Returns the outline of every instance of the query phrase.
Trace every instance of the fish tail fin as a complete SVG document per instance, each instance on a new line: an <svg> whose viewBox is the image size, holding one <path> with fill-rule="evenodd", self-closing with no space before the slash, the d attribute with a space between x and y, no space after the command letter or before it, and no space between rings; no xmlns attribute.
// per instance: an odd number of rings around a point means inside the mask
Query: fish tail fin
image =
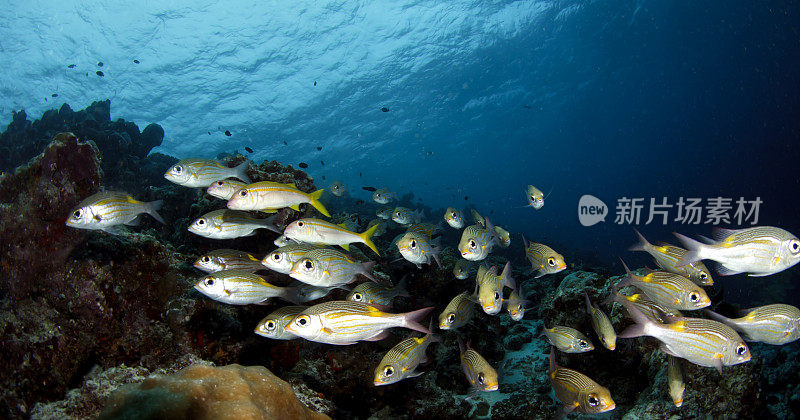
<svg viewBox="0 0 800 420"><path fill-rule="evenodd" d="M528 242L525 237L524 234L521 234L525 250L526 249L528 248Z"/></svg>
<svg viewBox="0 0 800 420"><path fill-rule="evenodd" d="M256 219L257 223L261 224L263 227L271 231L275 232L279 234L283 233L275 226L274 222L277 218L277 214L275 214L271 216L264 219Z"/></svg>
<svg viewBox="0 0 800 420"><path fill-rule="evenodd" d="M702 259L700 253L705 245L701 242L697 241L679 233L672 232L687 249L689 251L677 262L676 266L684 266L694 262Z"/></svg>
<svg viewBox="0 0 800 420"><path fill-rule="evenodd" d="M159 222L163 224L166 224L163 219L157 211L162 207L163 200L155 200L155 201L144 203L146 208L146 212L154 218Z"/></svg>
<svg viewBox="0 0 800 420"><path fill-rule="evenodd" d="M463 354L466 350L465 345L463 339L459 336L457 334L457 341L459 348L460 354Z"/></svg>
<svg viewBox="0 0 800 420"><path fill-rule="evenodd" d="M249 169L250 161L246 160L232 169L235 171L233 176L247 183L247 184L251 184L252 182L245 172Z"/></svg>
<svg viewBox="0 0 800 420"><path fill-rule="evenodd" d="M512 289L516 290L517 286L515 280L512 278L510 261L506 263L506 264L502 272L500 277L505 280L506 286Z"/></svg>
<svg viewBox="0 0 800 420"><path fill-rule="evenodd" d="M403 326L407 328L427 334L432 332L418 322L423 319L427 314L431 312L434 308L433 306L429 307L402 314L403 320Z"/></svg>
<svg viewBox="0 0 800 420"><path fill-rule="evenodd" d="M631 303L625 300L620 302L625 308L630 316L634 319L635 324L627 328L616 336L620 338L633 338L648 335L645 328L654 323L644 313Z"/></svg>
<svg viewBox="0 0 800 420"><path fill-rule="evenodd" d="M710 317L714 320L720 322L724 324L728 324L730 323L730 319L724 316L710 310L705 309L704 312Z"/></svg>
<svg viewBox="0 0 800 420"><path fill-rule="evenodd" d="M395 287L395 291L397 296L407 297L411 297L411 296L407 290L407 275L404 275Z"/></svg>
<svg viewBox="0 0 800 420"><path fill-rule="evenodd" d="M431 332L429 335L431 342L443 342L443 338L439 335L432 333L435 329L435 317L431 317L428 328Z"/></svg>
<svg viewBox="0 0 800 420"><path fill-rule="evenodd" d="M319 212L327 217L331 217L328 211L325 207L319 200L323 193L325 189L320 189L309 194L310 204Z"/></svg>
<svg viewBox="0 0 800 420"><path fill-rule="evenodd" d="M620 260L626 272L626 278L625 278L616 285L617 288L620 288L633 285L631 281L634 275L630 269L624 261L620 257Z"/></svg>
<svg viewBox="0 0 800 420"><path fill-rule="evenodd" d="M377 248L373 242L371 238L377 230L380 224L376 224L359 235L363 242L365 244L379 256L381 256Z"/></svg>
<svg viewBox="0 0 800 420"><path fill-rule="evenodd" d="M555 361L555 350L553 346L551 344L550 348L549 363L549 373L552 374L558 367Z"/></svg>
<svg viewBox="0 0 800 420"><path fill-rule="evenodd" d="M585 301L586 303L587 313L591 315L591 314L593 310L593 306L591 301L587 293L584 290Z"/></svg>
<svg viewBox="0 0 800 420"><path fill-rule="evenodd" d="M377 283L380 283L374 276L372 271L375 264L375 262L373 261L368 261L361 264L361 274L366 277L370 280Z"/></svg>
<svg viewBox="0 0 800 420"><path fill-rule="evenodd" d="M299 297L300 287L287 287L283 293L282 296L283 299L295 305L299 306L303 304Z"/></svg>
<svg viewBox="0 0 800 420"><path fill-rule="evenodd" d="M651 245L641 233L635 228L633 229L637 236L639 240L639 242L628 249L631 251L646 251Z"/></svg>

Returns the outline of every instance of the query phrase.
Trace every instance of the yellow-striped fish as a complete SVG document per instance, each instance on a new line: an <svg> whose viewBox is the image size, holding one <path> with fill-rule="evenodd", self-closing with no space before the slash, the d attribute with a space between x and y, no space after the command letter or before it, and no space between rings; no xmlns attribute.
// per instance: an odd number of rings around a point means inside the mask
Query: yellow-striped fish
<svg viewBox="0 0 800 420"><path fill-rule="evenodd" d="M208 273L232 269L243 270L254 272L265 269L259 260L250 254L242 251L227 249L219 249L207 253L203 255L194 262L193 266Z"/></svg>
<svg viewBox="0 0 800 420"><path fill-rule="evenodd" d="M499 243L499 239L490 220L484 219L488 227L486 228L476 225L472 225L465 228L463 232L457 248L463 258L472 261L480 261L486 258L493 249L495 245Z"/></svg>
<svg viewBox="0 0 800 420"><path fill-rule="evenodd" d="M308 307L304 306L285 306L271 313L261 320L256 327L254 332L258 335L268 338L279 340L290 340L298 337L284 329L287 324Z"/></svg>
<svg viewBox="0 0 800 420"><path fill-rule="evenodd" d="M651 255L655 260L657 265L664 270L681 275L688 278L697 284L704 286L708 286L713 285L713 279L709 271L701 261L696 261L686 265L681 266L677 263L684 257L687 252L685 249L670 245L664 244L657 246L650 244L638 230L634 229L639 239L639 243L630 248L631 251L644 251Z"/></svg>
<svg viewBox="0 0 800 420"><path fill-rule="evenodd" d="M554 274L564 270L567 268L564 257L556 252L548 246L543 244L532 242L528 243L524 236L522 237L525 249L526 257L531 264L533 269L537 274L534 278L538 278L548 274Z"/></svg>
<svg viewBox="0 0 800 420"><path fill-rule="evenodd" d="M208 187L216 181L228 178L236 178L248 183L252 183L245 173L249 167L249 161L246 161L235 167L231 168L216 160L204 159L183 159L171 167L164 175L166 179L176 184L188 187Z"/></svg>
<svg viewBox="0 0 800 420"><path fill-rule="evenodd" d="M213 300L228 304L236 305L259 304L273 297L277 297L295 303L292 289L287 287L278 287L266 282L262 277L248 271L238 270L226 270L209 274L201 278L195 285L195 289Z"/></svg>
<svg viewBox="0 0 800 420"><path fill-rule="evenodd" d="M394 298L400 296L410 297L406 289L406 277L404 276L396 286L381 284L369 281L361 283L352 290L345 299L354 301L380 305L386 307L391 307Z"/></svg>
<svg viewBox="0 0 800 420"><path fill-rule="evenodd" d="M475 223L476 224L480 226L485 228L486 226L485 218L481 215L474 209L470 209L471 214Z"/></svg>
<svg viewBox="0 0 800 420"><path fill-rule="evenodd" d="M311 244L293 243L281 247L269 253L262 259L261 264L269 269L282 274L289 274L294 264L308 252L319 248Z"/></svg>
<svg viewBox="0 0 800 420"><path fill-rule="evenodd" d="M728 318L713 312L706 311L712 318L727 325L741 333L744 339L775 345L783 345L794 341L800 338L800 309L791 305L781 304L772 304L741 311L741 318Z"/></svg>
<svg viewBox="0 0 800 420"><path fill-rule="evenodd" d="M376 225L359 234L348 230L342 226L321 220L312 218L307 218L294 221L285 228L284 233L288 238L301 242L316 244L337 245L349 251L349 243L363 243L379 256L381 256L371 238L380 225Z"/></svg>
<svg viewBox="0 0 800 420"><path fill-rule="evenodd" d="M397 206L392 212L392 220L397 223L403 226L407 226L413 223L420 223L420 221L423 213L419 210L413 211L405 207Z"/></svg>
<svg viewBox="0 0 800 420"><path fill-rule="evenodd" d="M617 287L634 286L641 290L652 300L658 304L680 310L697 310L709 306L712 302L704 290L700 286L680 275L660 270L650 271L646 276L638 276L632 273L623 260L623 265L627 274L627 278L618 284Z"/></svg>
<svg viewBox="0 0 800 420"><path fill-rule="evenodd" d="M498 244L503 248L507 248L511 245L511 240L510 233L501 227L495 225L494 229L496 234L498 238Z"/></svg>
<svg viewBox="0 0 800 420"><path fill-rule="evenodd" d="M635 323L617 336L621 338L631 338L643 336L652 336L662 343L661 350L668 355L685 359L692 363L702 366L714 367L721 373L722 367L746 362L750 360L751 354L747 345L733 329L717 321L697 318L670 318L668 324L658 324L647 317L633 305L625 300L624 304Z"/></svg>
<svg viewBox="0 0 800 420"><path fill-rule="evenodd" d="M331 193L335 196L339 197L343 195L347 190L346 186L340 181L334 181L329 188Z"/></svg>
<svg viewBox="0 0 800 420"><path fill-rule="evenodd" d="M440 225L435 225L428 223L417 223L411 225L407 228L406 232L416 233L426 235L429 237L433 237L435 233L439 232L440 228Z"/></svg>
<svg viewBox="0 0 800 420"><path fill-rule="evenodd" d="M476 278L478 289L477 298L484 312L490 315L498 314L502 309L504 286L515 290L516 286L514 279L511 276L511 269L510 262L507 262L501 274L497 276L497 269L494 265L491 269L487 269L483 266L480 266Z"/></svg>
<svg viewBox="0 0 800 420"><path fill-rule="evenodd" d="M392 192L385 188L380 188L373 192L372 198L375 202L379 204L387 204L393 200L397 199L396 193Z"/></svg>
<svg viewBox="0 0 800 420"><path fill-rule="evenodd" d="M281 247L292 244L297 244L298 242L288 238L284 235L281 235L273 241L273 244L278 247Z"/></svg>
<svg viewBox="0 0 800 420"><path fill-rule="evenodd" d="M554 346L559 350L566 353L582 353L594 350L594 346L590 339L580 332L570 327L556 325L549 329L544 326L543 332L550 344Z"/></svg>
<svg viewBox="0 0 800 420"><path fill-rule="evenodd" d="M470 269L469 267L470 261L463 259L458 259L454 265L453 272L454 276L458 279L464 280L468 278Z"/></svg>
<svg viewBox="0 0 800 420"><path fill-rule="evenodd" d="M431 332L419 323L434 307L430 307L406 313L394 314L384 312L373 305L360 302L348 301L330 301L315 305L307 309L293 319L284 329L289 332L311 341L329 344L342 345L354 344L358 341L377 341L388 337L388 329L396 327L408 328L428 334Z"/></svg>
<svg viewBox="0 0 800 420"><path fill-rule="evenodd" d="M83 200L72 211L66 221L66 225L75 228L94 230L102 230L112 234L122 233L121 225L133 226L137 224L139 215L145 213L150 215L161 223L166 223L156 211L161 207L162 201L142 202L134 199L126 193L112 192L99 192Z"/></svg>
<svg viewBox="0 0 800 420"><path fill-rule="evenodd" d="M612 398L608 389L600 385L585 375L574 370L558 366L555 360L555 351L551 347L549 377L556 397L563 405L563 410L565 414L573 412L593 414L606 412L614 409L616 405Z"/></svg>
<svg viewBox="0 0 800 420"><path fill-rule="evenodd" d="M474 297L465 292L458 295L451 300L439 317L439 328L443 330L454 330L466 324L471 320L475 313L476 305Z"/></svg>
<svg viewBox="0 0 800 420"><path fill-rule="evenodd" d="M608 317L597 305L592 303L588 295L584 292L586 303L587 312L590 317L593 328L600 339L601 343L608 349L613 351L616 346L616 333Z"/></svg>
<svg viewBox="0 0 800 420"><path fill-rule="evenodd" d="M528 185L526 189L526 197L528 202L530 206L537 210L542 208L544 204L544 195L542 191L532 185Z"/></svg>
<svg viewBox="0 0 800 420"><path fill-rule="evenodd" d="M328 287L345 285L355 280L358 274L362 275L371 280L377 282L372 273L373 261L363 263L354 261L341 252L327 248L318 248L307 252L294 264L289 274L294 279L310 285Z"/></svg>
<svg viewBox="0 0 800 420"><path fill-rule="evenodd" d="M213 182L206 190L208 194L216 198L219 198L225 200L229 200L235 192L247 185L245 182L234 179L225 179Z"/></svg>
<svg viewBox="0 0 800 420"><path fill-rule="evenodd" d="M427 361L426 350L431 343L442 341L437 337L431 333L421 337L411 337L404 340L393 347L382 359L374 371L374 378L373 382L375 386L380 386L395 383L407 378L412 378L420 375L425 372L421 372L415 371L419 364Z"/></svg>
<svg viewBox="0 0 800 420"><path fill-rule="evenodd" d="M385 207L376 211L376 216L381 219L386 220L391 220L393 208L389 207Z"/></svg>
<svg viewBox="0 0 800 420"><path fill-rule="evenodd" d="M671 356L667 356L668 362L667 372L669 393L676 407L681 407L683 403L683 396L685 388L685 384L683 378L682 368L680 364L680 360L678 358Z"/></svg>
<svg viewBox="0 0 800 420"><path fill-rule="evenodd" d="M520 321L524 316L526 308L525 305L529 302L523 299L518 293L517 289L513 289L508 298L504 300L506 307L508 313L512 320L516 321Z"/></svg>
<svg viewBox="0 0 800 420"><path fill-rule="evenodd" d="M415 264L418 268L422 268L422 264L431 264L435 261L439 268L442 267L439 255L441 250L438 239L432 241L428 235L411 232L406 232L396 243L397 248L404 259Z"/></svg>
<svg viewBox="0 0 800 420"><path fill-rule="evenodd" d="M723 275L730 275L745 272L752 276L765 276L782 271L795 265L800 261L800 239L785 230L775 227L762 226L736 230L731 230L715 228L713 232L713 238L716 242L709 244L704 244L682 235L675 234L689 251L677 264L686 265L702 259L710 259L718 262L722 265L717 271Z"/></svg>
<svg viewBox="0 0 800 420"><path fill-rule="evenodd" d="M462 212L453 208L454 207L448 207L444 215L444 218L448 225L456 229L460 229L464 227L464 220Z"/></svg>
<svg viewBox="0 0 800 420"><path fill-rule="evenodd" d="M622 295L615 286L612 286L613 294L605 303L609 303L614 301L625 307L626 301L633 305L653 321L657 323L665 323L669 317L683 317L683 314L678 310L660 305L647 299L644 294L635 294L628 296Z"/></svg>
<svg viewBox="0 0 800 420"><path fill-rule="evenodd" d="M474 396L478 392L484 392L497 391L499 388L499 384L497 372L491 366L481 355L471 348L469 341L465 346L460 336L457 336L460 352L461 365L467 379L471 386L470 397Z"/></svg>
<svg viewBox="0 0 800 420"><path fill-rule="evenodd" d="M188 228L189 231L200 236L212 239L230 239L254 235L256 229L267 229L277 233L281 233L273 224L274 216L266 219L259 219L251 216L246 212L224 209L209 212L194 221Z"/></svg>
<svg viewBox="0 0 800 420"><path fill-rule="evenodd" d="M230 199L227 204L228 208L234 210L257 210L273 212L286 207L299 211L299 204L309 204L326 217L331 216L319 199L324 191L323 189L310 193L306 193L297 189L294 184L284 184L267 181L262 181L247 185L238 190Z"/></svg>

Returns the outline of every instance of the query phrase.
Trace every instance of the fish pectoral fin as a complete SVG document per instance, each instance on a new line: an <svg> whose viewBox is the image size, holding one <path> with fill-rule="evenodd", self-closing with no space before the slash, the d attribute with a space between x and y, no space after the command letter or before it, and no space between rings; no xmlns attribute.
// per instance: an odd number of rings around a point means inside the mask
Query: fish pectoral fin
<svg viewBox="0 0 800 420"><path fill-rule="evenodd" d="M720 354L715 355L715 359L716 358L714 366L721 375L722 373L722 369L723 365L722 360L722 355ZM719 356L718 358L716 357Z"/></svg>
<svg viewBox="0 0 800 420"><path fill-rule="evenodd" d="M98 214L94 214L93 217L94 219L98 221L102 221L102 217Z"/></svg>
<svg viewBox="0 0 800 420"><path fill-rule="evenodd" d="M323 327L321 330L321 332L327 335L332 335L332 331L328 328L327 327Z"/></svg>

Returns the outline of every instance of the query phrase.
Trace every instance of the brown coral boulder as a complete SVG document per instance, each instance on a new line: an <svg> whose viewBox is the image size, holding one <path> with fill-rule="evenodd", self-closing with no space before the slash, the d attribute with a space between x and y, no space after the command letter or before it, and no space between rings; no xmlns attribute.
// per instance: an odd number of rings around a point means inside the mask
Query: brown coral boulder
<svg viewBox="0 0 800 420"><path fill-rule="evenodd" d="M197 364L185 368L173 375L150 377L140 384L125 386L109 398L99 419L125 418L134 413L138 418L211 419L328 419L325 415L310 410L299 401L290 385L261 366L246 367L236 364L219 367Z"/></svg>

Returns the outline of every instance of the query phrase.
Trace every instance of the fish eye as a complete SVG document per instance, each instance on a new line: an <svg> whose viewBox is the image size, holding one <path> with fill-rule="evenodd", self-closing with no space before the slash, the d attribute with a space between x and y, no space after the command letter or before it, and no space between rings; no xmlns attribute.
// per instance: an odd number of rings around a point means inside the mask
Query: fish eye
<svg viewBox="0 0 800 420"><path fill-rule="evenodd" d="M313 262L309 259L305 259L302 266L308 270L313 269Z"/></svg>
<svg viewBox="0 0 800 420"><path fill-rule="evenodd" d="M394 371L394 369L390 366L386 366L384 369L383 374L384 372L384 376L389 377L393 375Z"/></svg>
<svg viewBox="0 0 800 420"><path fill-rule="evenodd" d="M790 243L790 249L793 254L798 254L796 253L800 252L800 242L799 242L796 240L792 240Z"/></svg>
<svg viewBox="0 0 800 420"><path fill-rule="evenodd" d="M689 296L690 301L692 302L696 302L698 301L700 297L698 293L694 292L691 292Z"/></svg>
<svg viewBox="0 0 800 420"><path fill-rule="evenodd" d="M219 186L224 186L224 185L222 181L218 181L215 183Z"/></svg>
<svg viewBox="0 0 800 420"><path fill-rule="evenodd" d="M175 165L173 168L176 173L181 173L183 169L182 166L178 165Z"/></svg>
<svg viewBox="0 0 800 420"><path fill-rule="evenodd" d="M246 189L245 191L244 189L239 192L239 195L243 197L247 196L248 193Z"/></svg>
<svg viewBox="0 0 800 420"><path fill-rule="evenodd" d="M363 297L361 293L355 293L353 296L354 300L358 301L362 301Z"/></svg>
<svg viewBox="0 0 800 420"><path fill-rule="evenodd" d="M579 340L578 343L581 348L586 348L588 347L588 343L587 342L583 340Z"/></svg>
<svg viewBox="0 0 800 420"><path fill-rule="evenodd" d="M478 380L480 384L484 384L485 380L484 374L483 373L479 373L478 378Z"/></svg>
<svg viewBox="0 0 800 420"><path fill-rule="evenodd" d="M454 313L450 313L447 317L447 322L451 324L455 322L455 318L456 318Z"/></svg>
<svg viewBox="0 0 800 420"><path fill-rule="evenodd" d="M410 246L412 249L416 248L416 241L414 240L412 240L410 244Z"/></svg>
<svg viewBox="0 0 800 420"><path fill-rule="evenodd" d="M740 356L742 356L746 354L748 350L746 346L744 344L740 344L736 349L736 354Z"/></svg>
<svg viewBox="0 0 800 420"><path fill-rule="evenodd" d="M205 219L201 218L202 219L198 219L197 222L198 225L201 226L205 225L206 222Z"/></svg>
<svg viewBox="0 0 800 420"><path fill-rule="evenodd" d="M210 287L214 285L214 279L212 278L206 278L204 281L204 283L205 285Z"/></svg>
<svg viewBox="0 0 800 420"><path fill-rule="evenodd" d="M304 222L300 221L298 221L297 224L298 227L302 227L304 226Z"/></svg>
<svg viewBox="0 0 800 420"><path fill-rule="evenodd" d="M499 292L495 292L494 294L494 298L495 300L499 300L500 299L500 295Z"/></svg>
<svg viewBox="0 0 800 420"><path fill-rule="evenodd" d="M82 215L82 211L80 209L73 211L73 217L76 219L80 219Z"/></svg>
<svg viewBox="0 0 800 420"><path fill-rule="evenodd" d="M701 272L699 276L700 279L702 280L706 280L708 278L708 274L704 272Z"/></svg>
<svg viewBox="0 0 800 420"><path fill-rule="evenodd" d="M555 266L555 262L554 258L549 258L547 262L549 263L547 264L551 266L551 267Z"/></svg>
<svg viewBox="0 0 800 420"><path fill-rule="evenodd" d="M590 394L587 399L588 404L593 407L599 405L600 401L598 397L594 394Z"/></svg>
<svg viewBox="0 0 800 420"><path fill-rule="evenodd" d="M210 257L208 256L203 256L201 259L201 261L206 263L210 262Z"/></svg>
<svg viewBox="0 0 800 420"><path fill-rule="evenodd" d="M296 323L300 326L305 326L310 323L310 318L306 315L301 315L296 319Z"/></svg>
<svg viewBox="0 0 800 420"><path fill-rule="evenodd" d="M397 213L396 211L396 216L399 217L401 216L401 212L399 210Z"/></svg>
<svg viewBox="0 0 800 420"><path fill-rule="evenodd" d="M274 330L276 326L275 322L271 320L270 320L265 323L265 325L266 329L270 331Z"/></svg>
<svg viewBox="0 0 800 420"><path fill-rule="evenodd" d="M476 244L474 240L470 240L468 246L471 248L476 248Z"/></svg>

